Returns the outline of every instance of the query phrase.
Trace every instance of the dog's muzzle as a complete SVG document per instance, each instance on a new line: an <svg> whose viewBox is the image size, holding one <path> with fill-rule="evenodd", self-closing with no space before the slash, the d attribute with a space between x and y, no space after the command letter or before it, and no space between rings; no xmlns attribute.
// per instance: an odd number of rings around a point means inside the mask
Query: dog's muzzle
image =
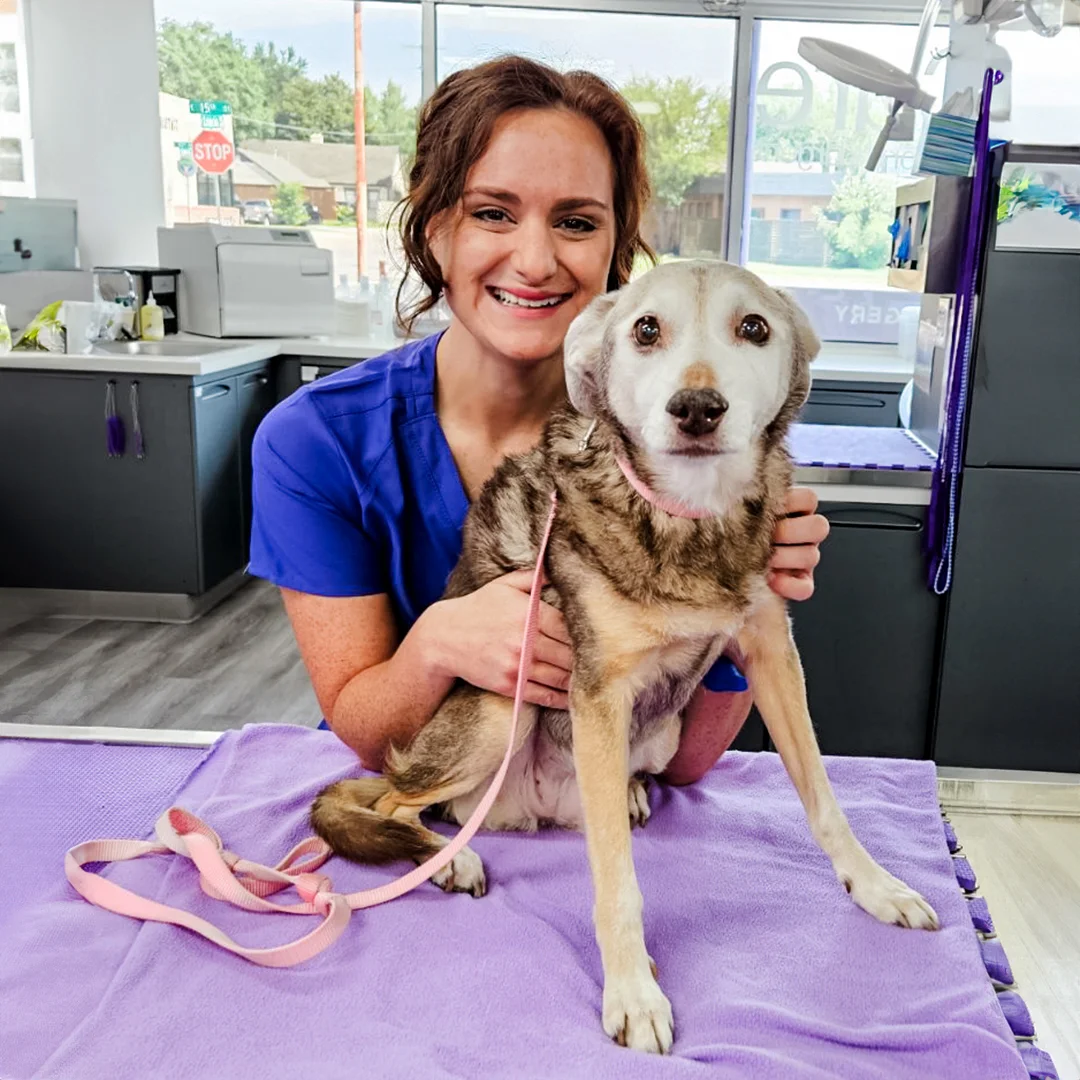
<svg viewBox="0 0 1080 1080"><path fill-rule="evenodd" d="M685 389L677 392L671 397L666 406L666 411L676 419L678 429L682 434L695 437L711 434L716 430L723 416L728 409L728 402L719 392L709 389Z"/></svg>

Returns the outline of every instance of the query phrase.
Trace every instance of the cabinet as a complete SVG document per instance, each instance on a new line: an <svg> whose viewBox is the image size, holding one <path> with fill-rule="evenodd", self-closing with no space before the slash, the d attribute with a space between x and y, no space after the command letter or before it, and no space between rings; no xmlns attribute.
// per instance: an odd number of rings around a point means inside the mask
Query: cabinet
<svg viewBox="0 0 1080 1080"><path fill-rule="evenodd" d="M0 587L199 595L246 566L250 508L250 444L255 428L273 403L273 383L268 365L197 382L182 376L100 374L47 371L0 370L0 526ZM108 382L114 382L117 408L127 432L125 454L117 459L107 456L104 411ZM134 456L130 392L136 383L146 454L141 460Z"/></svg>
<svg viewBox="0 0 1080 1080"><path fill-rule="evenodd" d="M954 572L945 637L935 754L940 764L973 767L1080 772L1080 683L1075 672L1080 625L1080 471L983 468L964 471Z"/></svg>
<svg viewBox="0 0 1080 1080"><path fill-rule="evenodd" d="M798 418L800 423L896 427L899 423L899 403L903 384L814 379L808 399Z"/></svg>

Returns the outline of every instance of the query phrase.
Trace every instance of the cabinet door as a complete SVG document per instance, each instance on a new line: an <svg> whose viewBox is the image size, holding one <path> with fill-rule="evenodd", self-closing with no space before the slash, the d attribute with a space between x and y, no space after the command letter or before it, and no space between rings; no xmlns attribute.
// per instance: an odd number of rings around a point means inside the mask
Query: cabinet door
<svg viewBox="0 0 1080 1080"><path fill-rule="evenodd" d="M196 473L196 498L200 567L199 592L206 591L246 564L243 546L243 519L240 485L240 451L237 377L232 377L192 388Z"/></svg>
<svg viewBox="0 0 1080 1080"><path fill-rule="evenodd" d="M940 601L926 586L922 548L925 513L924 507L826 503L821 506L832 527L815 574L816 591L810 600L789 605L805 675L811 714L823 753L924 759L928 754Z"/></svg>
<svg viewBox="0 0 1080 1080"><path fill-rule="evenodd" d="M240 482L242 522L242 543L245 560L249 549L252 509L251 489L252 485L252 445L255 433L262 420L275 404L276 390L269 367L237 376L240 450Z"/></svg>
<svg viewBox="0 0 1080 1080"><path fill-rule="evenodd" d="M1080 680L1077 676L1077 650L1080 634L1080 472L968 468L963 477L954 574L946 625L935 755L940 764L973 767L1080 772Z"/></svg>
<svg viewBox="0 0 1080 1080"><path fill-rule="evenodd" d="M189 412L191 379L171 376L0 370L0 573L0 587L176 593L195 593L198 585L191 427ZM105 400L110 379L114 384L116 406L126 431L126 449L121 458L106 455ZM132 383L137 381L140 419L145 441L145 457L135 457L130 397Z"/></svg>

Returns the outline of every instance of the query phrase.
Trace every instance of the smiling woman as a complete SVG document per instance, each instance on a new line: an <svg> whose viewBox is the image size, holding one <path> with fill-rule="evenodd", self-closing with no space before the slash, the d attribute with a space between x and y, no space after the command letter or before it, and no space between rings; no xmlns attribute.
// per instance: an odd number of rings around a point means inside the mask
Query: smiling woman
<svg viewBox="0 0 1080 1080"><path fill-rule="evenodd" d="M636 257L652 255L639 232L649 193L642 128L631 107L601 79L584 71L563 74L518 56L449 75L422 109L402 228L405 256L425 291L405 317L409 320L444 297L453 315L448 330L309 385L271 412L254 441L252 572L279 585L321 707L332 729L371 767L380 768L389 745L403 746L426 724L457 680L511 696L531 574L514 568L468 595L442 600L447 580L461 553L461 530L471 502L505 456L532 449L550 416L566 397L562 346L571 323L592 299L627 282ZM693 707L671 775L684 782L701 775L730 743L750 708L744 678L726 658L710 672L699 698L715 699L704 721L695 724ZM573 659L561 613L542 603L535 654L524 697L531 703L565 709ZM790 597L808 595L809 574L827 525L811 516L782 523L779 549L774 589ZM790 509L814 510L813 498Z"/></svg>

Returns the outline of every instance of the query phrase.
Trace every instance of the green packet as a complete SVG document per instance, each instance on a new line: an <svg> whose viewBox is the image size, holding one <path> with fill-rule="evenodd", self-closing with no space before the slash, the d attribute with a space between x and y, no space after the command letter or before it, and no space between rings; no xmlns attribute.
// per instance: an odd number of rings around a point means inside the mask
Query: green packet
<svg viewBox="0 0 1080 1080"><path fill-rule="evenodd" d="M44 307L25 328L13 347L20 350L44 350L58 352L64 352L64 329L58 318L59 311L63 301L59 300Z"/></svg>

